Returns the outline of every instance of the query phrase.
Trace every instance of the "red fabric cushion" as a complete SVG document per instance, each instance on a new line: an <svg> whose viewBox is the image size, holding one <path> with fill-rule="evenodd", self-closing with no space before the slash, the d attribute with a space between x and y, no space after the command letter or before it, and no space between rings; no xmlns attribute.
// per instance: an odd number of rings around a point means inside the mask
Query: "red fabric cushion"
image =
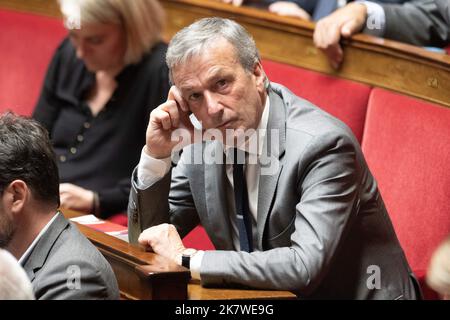
<svg viewBox="0 0 450 320"><path fill-rule="evenodd" d="M195 228L187 235L183 238L183 243L185 247L190 248L194 248L200 250L215 250L214 246L210 240L203 227L199 225Z"/></svg>
<svg viewBox="0 0 450 320"><path fill-rule="evenodd" d="M116 224L118 224L124 226L128 226L128 222L127 215L126 213L121 213L114 215L108 218L107 220L112 222Z"/></svg>
<svg viewBox="0 0 450 320"><path fill-rule="evenodd" d="M0 80L0 113L8 109L20 114L27 115L31 114L39 95L46 70L55 49L66 33L62 21L57 19L25 13L21 13L5 10L0 10L0 59L1 63Z"/></svg>
<svg viewBox="0 0 450 320"><path fill-rule="evenodd" d="M413 270L426 270L432 253L438 245L450 232L450 109L390 92L382 89L374 89L370 97L362 147L371 170L378 182L380 190L402 246Z"/></svg>
<svg viewBox="0 0 450 320"><path fill-rule="evenodd" d="M197 226L187 235L182 240L185 247L190 248L194 248L200 250L216 250L202 226ZM107 219L107 220L112 222L123 226L127 226L127 216L124 212L113 216Z"/></svg>
<svg viewBox="0 0 450 320"><path fill-rule="evenodd" d="M347 80L336 78L315 72L288 65L275 62L268 60L264 60L262 64L266 73L270 80L282 84L299 96L313 103L341 120L351 128L357 139L361 142L364 127L367 105L371 89L369 86Z"/></svg>

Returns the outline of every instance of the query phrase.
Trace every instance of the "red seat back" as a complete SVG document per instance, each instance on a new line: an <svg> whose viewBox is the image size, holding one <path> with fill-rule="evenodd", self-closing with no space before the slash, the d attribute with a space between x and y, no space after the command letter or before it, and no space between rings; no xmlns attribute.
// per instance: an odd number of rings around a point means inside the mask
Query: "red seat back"
<svg viewBox="0 0 450 320"><path fill-rule="evenodd" d="M450 231L450 109L428 103L381 89L374 89L370 97L362 147L370 168L378 182L380 190L402 246L413 270L426 270L431 254Z"/></svg>
<svg viewBox="0 0 450 320"><path fill-rule="evenodd" d="M360 143L362 139L367 106L371 88L369 86L347 80L336 78L315 72L288 65L275 62L268 60L263 60L263 66L265 71L270 80L282 84L299 96L313 103L344 122L351 128Z"/></svg>
<svg viewBox="0 0 450 320"><path fill-rule="evenodd" d="M1 63L0 72L0 112L9 109L19 114L26 115L30 115L37 101L41 88L44 76L52 55L61 40L67 33L61 20L42 16L5 10L0 10L0 59Z"/></svg>

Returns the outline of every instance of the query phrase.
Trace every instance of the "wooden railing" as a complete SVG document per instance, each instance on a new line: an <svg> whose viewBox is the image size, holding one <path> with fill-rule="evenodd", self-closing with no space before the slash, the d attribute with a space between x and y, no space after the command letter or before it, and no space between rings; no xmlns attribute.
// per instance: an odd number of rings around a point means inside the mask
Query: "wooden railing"
<svg viewBox="0 0 450 320"><path fill-rule="evenodd" d="M360 34L343 41L345 57L342 67L337 71L331 68L324 54L314 46L312 39L314 27L313 23L292 18L278 16L259 9L243 7L239 8L213 1L195 0L162 0L168 16L167 35L169 39L176 31L200 18L211 16L215 16L231 18L244 26L253 36L263 58L296 66L388 89L444 105L450 107L450 56L432 52L413 46Z"/></svg>
<svg viewBox="0 0 450 320"><path fill-rule="evenodd" d="M117 278L122 299L141 300L163 300L173 299L182 300L186 299L197 300L214 300L219 299L224 300L233 299L295 299L296 295L288 291L256 290L229 289L219 288L203 288L198 281L190 280L190 272L186 269L177 265L161 256L146 251L142 248L81 224L75 223L80 230L100 251L111 265ZM68 218L79 217L79 213L64 209L64 215Z"/></svg>
<svg viewBox="0 0 450 320"><path fill-rule="evenodd" d="M345 60L339 71L332 69L323 53L314 46L312 39L314 24L309 22L293 18L278 16L262 10L246 7L236 7L211 0L161 0L167 14L167 23L165 35L167 41L180 29L203 17L215 16L231 18L243 25L253 36L261 53L262 58L284 63L384 88L450 107L450 56L427 51L422 48L360 34L343 41ZM0 7L22 10L53 16L60 16L55 0L0 0Z"/></svg>

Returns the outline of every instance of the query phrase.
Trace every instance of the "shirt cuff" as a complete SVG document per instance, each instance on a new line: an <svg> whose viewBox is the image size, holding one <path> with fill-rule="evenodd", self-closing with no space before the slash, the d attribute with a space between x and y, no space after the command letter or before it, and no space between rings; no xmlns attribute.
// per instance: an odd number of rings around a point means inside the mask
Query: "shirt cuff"
<svg viewBox="0 0 450 320"><path fill-rule="evenodd" d="M145 147L142 149L140 161L138 165L137 180L137 186L141 189L145 189L151 186L162 178L170 171L171 165L171 157L166 158L162 159L157 159L152 157L145 152Z"/></svg>
<svg viewBox="0 0 450 320"><path fill-rule="evenodd" d="M380 4L374 2L368 1L357 1L360 3L365 5L367 9L367 18L365 26L363 33L371 35L377 37L383 37L385 32L386 18L385 12L383 8Z"/></svg>
<svg viewBox="0 0 450 320"><path fill-rule="evenodd" d="M190 262L190 268L191 276L193 279L200 280L200 269L202 260L204 255L204 251L199 250L191 257Z"/></svg>

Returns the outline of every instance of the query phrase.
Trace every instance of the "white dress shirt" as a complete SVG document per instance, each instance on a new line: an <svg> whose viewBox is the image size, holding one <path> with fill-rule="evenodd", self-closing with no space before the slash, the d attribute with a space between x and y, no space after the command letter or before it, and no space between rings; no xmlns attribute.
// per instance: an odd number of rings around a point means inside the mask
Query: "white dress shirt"
<svg viewBox="0 0 450 320"><path fill-rule="evenodd" d="M248 138L248 140L237 148L248 152L250 160L244 167L247 185L247 189L249 202L249 209L252 216L253 231L256 227L258 198L258 193L260 174L260 166L254 158L259 157L262 153L264 138L266 134L270 104L269 97L267 96L263 112L259 124L255 133ZM148 155L143 149L141 153L141 158L138 166L137 179L137 184L140 189L146 189L164 177L169 172L171 165L171 158L160 159L156 159ZM199 250L191 257L190 266L191 275L195 279L200 279L200 269L204 251ZM240 250L239 234L236 220L234 216L234 211L229 212L232 231L232 238L234 246L236 250ZM233 195L233 164L226 164L226 173L228 181L227 190L227 195ZM232 157L230 150L233 147L225 146L224 151L227 157ZM228 197L229 204L229 208L234 208L234 196ZM257 145L257 150L253 150L247 146Z"/></svg>

